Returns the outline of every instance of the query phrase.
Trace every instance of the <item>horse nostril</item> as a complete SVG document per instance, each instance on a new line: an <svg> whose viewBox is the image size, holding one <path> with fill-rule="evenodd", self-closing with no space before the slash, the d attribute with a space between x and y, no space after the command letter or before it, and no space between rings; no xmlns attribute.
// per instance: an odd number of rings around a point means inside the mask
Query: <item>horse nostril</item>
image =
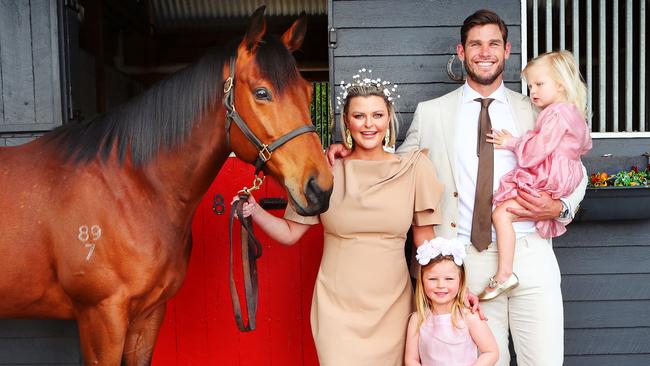
<svg viewBox="0 0 650 366"><path fill-rule="evenodd" d="M325 212L329 205L329 197L331 193L331 190L325 191L321 188L317 182L316 177L311 176L308 181L305 194L308 200L308 204L318 207L321 212Z"/></svg>

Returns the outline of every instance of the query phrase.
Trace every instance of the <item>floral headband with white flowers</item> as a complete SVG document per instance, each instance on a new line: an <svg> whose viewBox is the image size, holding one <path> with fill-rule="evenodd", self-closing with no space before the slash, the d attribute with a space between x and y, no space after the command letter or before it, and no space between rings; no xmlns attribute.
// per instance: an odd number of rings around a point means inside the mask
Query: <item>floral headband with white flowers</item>
<svg viewBox="0 0 650 366"><path fill-rule="evenodd" d="M433 259L439 256L452 256L455 264L459 266L463 265L463 262L466 255L466 247L469 243L463 241L458 239L448 239L441 237L437 237L434 239L429 241L425 241L422 245L417 248L417 252L416 259L420 265L426 265Z"/></svg>
<svg viewBox="0 0 650 366"><path fill-rule="evenodd" d="M400 98L400 95L396 95L397 88L397 84L393 84L389 81L378 78L372 78L372 70L370 69L363 68L357 71L359 73L352 76L353 82L347 83L342 79L340 83L340 91L337 97L337 104L339 108L344 104L348 94L348 89L353 86L361 86L365 87L374 86L382 90L388 101L394 104L395 99Z"/></svg>

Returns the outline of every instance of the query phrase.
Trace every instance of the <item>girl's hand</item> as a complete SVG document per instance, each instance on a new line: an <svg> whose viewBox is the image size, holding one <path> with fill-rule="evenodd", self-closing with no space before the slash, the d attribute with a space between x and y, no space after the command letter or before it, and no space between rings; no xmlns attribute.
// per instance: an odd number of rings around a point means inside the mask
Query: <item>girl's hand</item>
<svg viewBox="0 0 650 366"><path fill-rule="evenodd" d="M248 201L244 203L242 207L242 211L243 217L248 217L253 215L257 210L260 206L257 203L253 195L249 195ZM235 195L232 200L231 205L232 205L237 201L239 200L239 196ZM237 218L238 218L236 214L235 216Z"/></svg>
<svg viewBox="0 0 650 366"><path fill-rule="evenodd" d="M487 134L488 139L486 141L489 143L493 143L496 149L504 149L508 141L513 138L513 135L508 131L504 129L500 130L493 129L492 132Z"/></svg>

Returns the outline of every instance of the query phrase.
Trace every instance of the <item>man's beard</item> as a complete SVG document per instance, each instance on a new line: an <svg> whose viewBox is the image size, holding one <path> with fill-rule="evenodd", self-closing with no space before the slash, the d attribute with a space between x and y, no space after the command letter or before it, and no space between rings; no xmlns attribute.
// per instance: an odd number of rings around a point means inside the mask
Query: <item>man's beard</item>
<svg viewBox="0 0 650 366"><path fill-rule="evenodd" d="M475 73L472 68L468 67L467 62L468 61L464 61L463 64L469 78L474 81L481 85L490 85L502 74L504 70L505 62L499 62L498 67L493 74L482 77Z"/></svg>

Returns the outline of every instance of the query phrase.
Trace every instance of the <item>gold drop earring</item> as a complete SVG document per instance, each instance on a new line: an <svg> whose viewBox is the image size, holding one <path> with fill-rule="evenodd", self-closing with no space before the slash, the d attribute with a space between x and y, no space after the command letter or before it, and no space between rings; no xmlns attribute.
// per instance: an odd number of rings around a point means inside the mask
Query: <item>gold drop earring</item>
<svg viewBox="0 0 650 366"><path fill-rule="evenodd" d="M389 146L390 140L390 124L386 132L384 142L384 146Z"/></svg>
<svg viewBox="0 0 650 366"><path fill-rule="evenodd" d="M353 140L349 129L346 127L345 131L346 141L345 140L347 149L352 149L353 145Z"/></svg>

